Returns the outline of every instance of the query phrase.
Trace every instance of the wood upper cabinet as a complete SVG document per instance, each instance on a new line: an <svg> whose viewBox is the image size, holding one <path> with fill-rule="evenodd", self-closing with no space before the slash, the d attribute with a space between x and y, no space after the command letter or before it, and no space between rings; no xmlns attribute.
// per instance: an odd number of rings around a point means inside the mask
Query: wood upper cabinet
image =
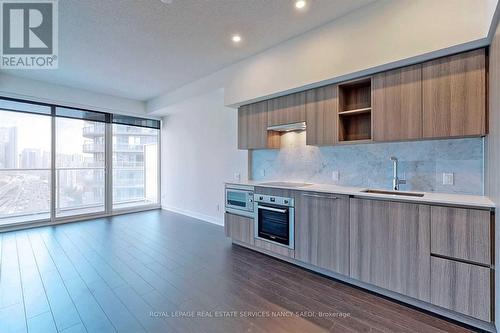
<svg viewBox="0 0 500 333"><path fill-rule="evenodd" d="M337 112L338 106L337 89L338 89L337 85L330 85L310 90L306 92L306 122L307 126L306 135L306 144L319 146L324 145L334 145L337 141Z"/></svg>
<svg viewBox="0 0 500 333"><path fill-rule="evenodd" d="M350 202L350 276L367 283L425 301L430 301L430 207L426 205L352 198Z"/></svg>
<svg viewBox="0 0 500 333"><path fill-rule="evenodd" d="M254 149L279 148L279 134L267 130L268 124L267 101L260 102L251 104L240 107L238 111L238 149Z"/></svg>
<svg viewBox="0 0 500 333"><path fill-rule="evenodd" d="M475 136L486 134L486 64L485 49L480 49L423 63L422 71L423 87L422 91L423 109L423 138Z"/></svg>
<svg viewBox="0 0 500 333"><path fill-rule="evenodd" d="M422 65L419 64L377 74L373 77L372 86L372 99L373 135L375 141L392 141L418 139L422 137Z"/></svg>
<svg viewBox="0 0 500 333"><path fill-rule="evenodd" d="M431 253L451 258L487 265L492 265L492 260L491 255L492 251L491 240L491 215L490 211L483 210L433 206L431 209Z"/></svg>
<svg viewBox="0 0 500 333"><path fill-rule="evenodd" d="M225 213L224 218L224 224L225 232L226 236L238 241L252 245L254 244L254 223L253 219L229 213Z"/></svg>
<svg viewBox="0 0 500 333"><path fill-rule="evenodd" d="M306 113L305 109L306 99L306 92L300 92L268 100L268 126L287 124L306 121Z"/></svg>
<svg viewBox="0 0 500 333"><path fill-rule="evenodd" d="M296 197L295 207L296 211L295 232L295 259L345 275L349 275L349 196L319 193L300 192Z"/></svg>
<svg viewBox="0 0 500 333"><path fill-rule="evenodd" d="M486 321L491 321L492 317L491 304L491 285L492 281L490 268L484 267L436 257L432 257L431 262L431 269L432 273L431 284L431 303L458 312Z"/></svg>

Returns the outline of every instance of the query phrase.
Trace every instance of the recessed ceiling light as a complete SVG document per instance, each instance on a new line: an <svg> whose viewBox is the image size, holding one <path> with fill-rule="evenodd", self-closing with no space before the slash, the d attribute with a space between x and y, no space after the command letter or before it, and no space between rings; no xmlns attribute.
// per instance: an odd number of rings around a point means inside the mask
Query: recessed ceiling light
<svg viewBox="0 0 500 333"><path fill-rule="evenodd" d="M242 40L241 36L236 34L237 35L233 35L232 37L232 41L236 43L242 42L240 41Z"/></svg>
<svg viewBox="0 0 500 333"><path fill-rule="evenodd" d="M297 9L301 9L305 8L306 5L306 1L304 0L298 0L295 2L295 6Z"/></svg>

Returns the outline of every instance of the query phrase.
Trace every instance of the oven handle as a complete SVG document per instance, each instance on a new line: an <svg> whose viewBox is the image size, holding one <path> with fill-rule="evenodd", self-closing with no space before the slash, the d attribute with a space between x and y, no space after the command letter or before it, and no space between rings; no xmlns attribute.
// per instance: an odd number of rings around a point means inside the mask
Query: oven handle
<svg viewBox="0 0 500 333"><path fill-rule="evenodd" d="M259 209L267 210L281 213L285 213L288 211L285 209L280 209L271 207L263 206L259 205L258 208Z"/></svg>

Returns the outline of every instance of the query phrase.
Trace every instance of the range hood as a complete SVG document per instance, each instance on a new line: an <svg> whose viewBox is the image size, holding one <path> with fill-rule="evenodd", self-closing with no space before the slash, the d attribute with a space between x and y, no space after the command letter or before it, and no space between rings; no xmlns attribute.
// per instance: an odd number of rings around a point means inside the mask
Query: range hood
<svg viewBox="0 0 500 333"><path fill-rule="evenodd" d="M304 122L298 122L296 123L284 124L280 125L276 125L267 127L267 130L274 131L282 132L297 131L301 131L306 129L306 123Z"/></svg>

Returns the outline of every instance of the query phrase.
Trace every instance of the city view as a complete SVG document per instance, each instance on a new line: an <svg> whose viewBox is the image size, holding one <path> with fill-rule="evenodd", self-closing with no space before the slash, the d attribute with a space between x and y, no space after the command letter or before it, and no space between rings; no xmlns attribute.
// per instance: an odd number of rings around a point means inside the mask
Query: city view
<svg viewBox="0 0 500 333"><path fill-rule="evenodd" d="M0 224L19 222L27 220L45 219L50 217L51 160L51 125L49 116L0 111L2 115L2 124L0 124ZM76 119L56 118L55 184L56 218L87 213L96 213L105 211L105 123ZM125 125L113 124L113 170L113 209L117 209L154 203L158 202L157 192L158 130Z"/></svg>

